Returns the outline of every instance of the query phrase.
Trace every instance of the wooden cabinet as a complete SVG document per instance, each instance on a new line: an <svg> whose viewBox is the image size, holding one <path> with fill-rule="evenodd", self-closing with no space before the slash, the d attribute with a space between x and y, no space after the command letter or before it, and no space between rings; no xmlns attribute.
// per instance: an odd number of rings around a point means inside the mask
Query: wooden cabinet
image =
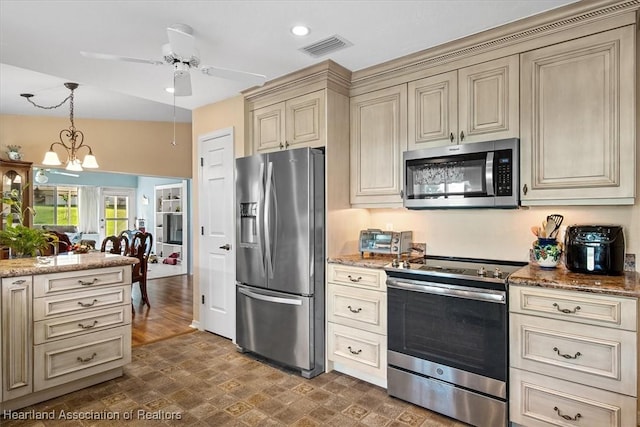
<svg viewBox="0 0 640 427"><path fill-rule="evenodd" d="M506 57L444 73L408 83L408 150L455 144L519 137L519 58L517 54Z"/></svg>
<svg viewBox="0 0 640 427"><path fill-rule="evenodd" d="M26 226L31 226L32 222L32 215L24 210L32 206L32 199L33 189L31 184L32 178L32 162L14 161L0 159L0 175L2 179L2 195L7 194L16 189L22 196L22 211L20 214L25 214L22 218L22 224ZM2 203L2 217L0 223L0 231L6 227L6 215L9 211L9 207ZM9 258L9 249L0 247L0 259L5 259ZM15 215L13 221L16 223L21 220ZM18 213L14 208L14 215Z"/></svg>
<svg viewBox="0 0 640 427"><path fill-rule="evenodd" d="M584 426L621 426L636 425L637 398L637 299L533 287L510 286L510 421L527 426L566 426L568 421L575 421Z"/></svg>
<svg viewBox="0 0 640 427"><path fill-rule="evenodd" d="M332 368L386 388L387 351L386 275L383 270L333 264L328 264L327 307L327 357Z"/></svg>
<svg viewBox="0 0 640 427"><path fill-rule="evenodd" d="M627 26L527 52L521 56L521 180L521 199L523 205L554 204L633 204L635 189L635 124L637 117L635 101L635 26Z"/></svg>
<svg viewBox="0 0 640 427"><path fill-rule="evenodd" d="M2 289L2 340L0 348L2 355L2 402L30 394L33 390L33 374L32 370L33 350L32 319L32 276L22 276L21 277L3 278L1 283Z"/></svg>
<svg viewBox="0 0 640 427"><path fill-rule="evenodd" d="M325 128L326 130L325 91L320 90L281 102L256 109L252 111L252 141L254 153L261 153L299 147L317 147L326 145Z"/></svg>
<svg viewBox="0 0 640 427"><path fill-rule="evenodd" d="M350 148L350 202L353 207L395 207L402 206L402 154L407 148L407 85L400 85L352 97L350 101L351 121Z"/></svg>
<svg viewBox="0 0 640 427"><path fill-rule="evenodd" d="M122 375L122 367L131 361L131 265L118 266L2 279L2 362L3 388L1 410L12 410L67 393Z"/></svg>

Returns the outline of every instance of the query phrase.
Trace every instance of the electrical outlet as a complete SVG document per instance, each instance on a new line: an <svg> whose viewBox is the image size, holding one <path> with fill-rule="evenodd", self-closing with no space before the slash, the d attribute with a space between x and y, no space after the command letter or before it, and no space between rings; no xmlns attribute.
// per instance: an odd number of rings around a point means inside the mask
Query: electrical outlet
<svg viewBox="0 0 640 427"><path fill-rule="evenodd" d="M393 231L393 224L391 223L387 223L386 226L386 231Z"/></svg>

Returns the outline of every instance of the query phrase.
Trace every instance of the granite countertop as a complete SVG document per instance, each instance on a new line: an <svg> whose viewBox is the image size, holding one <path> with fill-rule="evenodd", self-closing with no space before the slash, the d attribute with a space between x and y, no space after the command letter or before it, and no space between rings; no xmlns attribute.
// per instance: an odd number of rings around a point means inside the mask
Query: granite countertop
<svg viewBox="0 0 640 427"><path fill-rule="evenodd" d="M380 254L374 255L366 253L364 257L357 253L358 254L340 255L328 258L329 263L348 265L367 268L382 269L393 260L397 256Z"/></svg>
<svg viewBox="0 0 640 427"><path fill-rule="evenodd" d="M561 289L613 295L640 298L640 273L634 272L625 272L625 274L620 276L612 276L576 273L569 271L562 263L555 268L551 269L545 269L533 264L529 264L513 273L509 277L507 282L511 285L519 285Z"/></svg>
<svg viewBox="0 0 640 427"><path fill-rule="evenodd" d="M108 267L137 264L140 261L136 258L100 252L92 252L84 254L74 254L70 253L51 257L40 257L50 261L48 263L42 262L38 262L38 258L23 258L4 260L0 260L0 275L2 278L38 274L54 273Z"/></svg>

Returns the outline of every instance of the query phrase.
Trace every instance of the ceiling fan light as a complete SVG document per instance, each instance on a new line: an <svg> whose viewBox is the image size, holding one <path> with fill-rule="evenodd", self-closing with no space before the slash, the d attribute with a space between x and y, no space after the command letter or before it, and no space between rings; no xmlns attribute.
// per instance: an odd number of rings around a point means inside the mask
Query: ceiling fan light
<svg viewBox="0 0 640 427"><path fill-rule="evenodd" d="M81 162L77 159L73 159L68 161L65 169L71 171L81 171L83 170Z"/></svg>
<svg viewBox="0 0 640 427"><path fill-rule="evenodd" d="M84 158L84 159L81 166L84 168L99 168L97 161L95 156L91 154L87 154Z"/></svg>
<svg viewBox="0 0 640 427"><path fill-rule="evenodd" d="M310 33L310 29L307 27L303 25L297 25L291 28L291 33L295 35L300 37L308 35Z"/></svg>
<svg viewBox="0 0 640 427"><path fill-rule="evenodd" d="M48 182L49 178L48 177L43 169L39 169L35 177L35 181L40 184L44 184Z"/></svg>
<svg viewBox="0 0 640 427"><path fill-rule="evenodd" d="M58 166L62 165L62 164L57 154L57 153L52 150L51 150L47 152L46 153L43 162L42 161L43 165L52 166Z"/></svg>

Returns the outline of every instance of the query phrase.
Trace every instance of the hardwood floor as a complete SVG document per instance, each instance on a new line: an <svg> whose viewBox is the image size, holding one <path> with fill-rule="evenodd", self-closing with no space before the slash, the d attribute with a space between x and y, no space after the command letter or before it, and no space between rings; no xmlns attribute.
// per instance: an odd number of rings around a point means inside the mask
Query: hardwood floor
<svg viewBox="0 0 640 427"><path fill-rule="evenodd" d="M132 346L138 346L195 331L190 325L193 318L192 297L193 293L192 276L188 275L167 277L148 280L147 289L151 307L142 306L139 285L134 283L132 291L133 306L135 310L132 320Z"/></svg>

